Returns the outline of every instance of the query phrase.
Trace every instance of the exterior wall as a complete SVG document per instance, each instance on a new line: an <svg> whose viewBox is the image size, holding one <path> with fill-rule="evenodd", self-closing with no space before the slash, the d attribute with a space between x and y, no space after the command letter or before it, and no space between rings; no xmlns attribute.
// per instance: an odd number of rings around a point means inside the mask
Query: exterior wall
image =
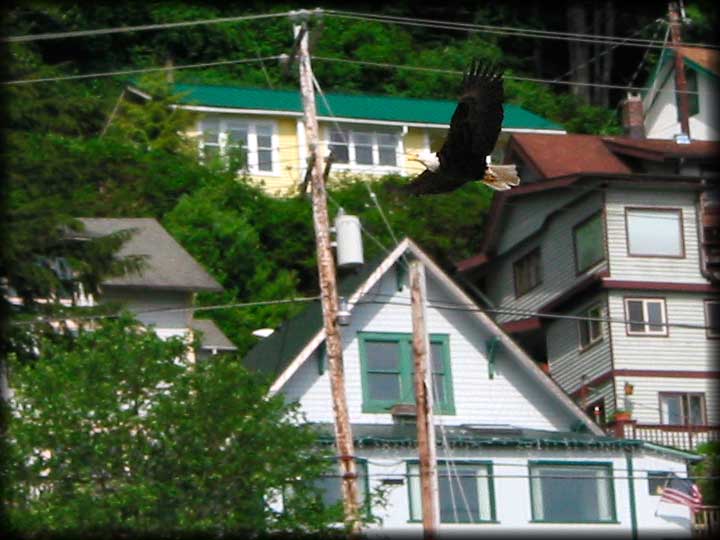
<svg viewBox="0 0 720 540"><path fill-rule="evenodd" d="M580 274L576 274L573 233L573 227L602 208L602 194L594 193L589 196L558 209L558 213L550 217L545 229L538 235L519 244L497 260L486 281L486 293L498 307L519 310L533 311L558 296L590 274L606 269L607 263L603 261ZM515 293L513 263L539 246L541 251L542 283L534 289L516 299ZM529 219L536 214L533 209L541 210L533 204L532 209L524 212L526 218L507 222L512 229L525 227ZM500 313L496 320L503 322L527 318L527 314ZM525 201L518 201L518 205Z"/></svg>
<svg viewBox="0 0 720 540"><path fill-rule="evenodd" d="M632 529L631 523L629 482L625 458L619 450L511 450L484 448L480 450L466 449L453 449L449 457L445 451L438 450L438 459L450 457L456 460L492 462L492 468L496 522L479 524L440 524L440 531L462 534L544 534L551 533L555 536L577 537L578 532L606 537L618 534L629 537ZM591 463L611 463L614 477L613 485L617 523L581 523L561 524L532 522L528 460L552 460ZM387 508L375 510L375 514L382 519L382 525L369 525L367 532L370 537L396 533L422 533L422 523L410 522L409 491L407 477L407 461L417 460L416 448L389 449L359 448L357 453L368 460L369 490L382 486L382 479L403 479L403 484L390 486ZM674 471L681 476L685 476L685 463L657 454L642 453L633 457L635 504L639 538L657 537L658 532L664 537L689 536L690 514L686 506L660 504L660 497L649 493L647 471ZM463 507L458 494L456 504Z"/></svg>
<svg viewBox="0 0 720 540"><path fill-rule="evenodd" d="M105 286L102 291L100 302L117 302L123 305L130 311L135 314L137 319L145 325L153 325L156 333L163 338L174 336L186 336L189 330L192 311L157 311L162 309L185 308L192 306L192 293L184 291L166 291L146 288L110 287Z"/></svg>
<svg viewBox="0 0 720 540"><path fill-rule="evenodd" d="M612 366L612 357L609 331L607 323L601 323L602 339L583 350L580 349L578 323L576 319L554 319L547 325L546 338L549 365L552 378L569 394L579 390L582 384L582 376L586 374L588 382L611 370ZM586 301L567 315L579 315L591 307L598 304L602 306L602 317L607 317L607 296L603 293L594 298L590 301ZM588 402L594 401L591 397Z"/></svg>
<svg viewBox="0 0 720 540"><path fill-rule="evenodd" d="M301 183L305 174L306 164L299 154L296 120L292 118L288 118L265 116L253 116L253 119L275 122L276 128L277 152L279 164L277 174L254 174L250 177L255 181L262 184L265 190L271 193L286 194Z"/></svg>
<svg viewBox="0 0 720 540"><path fill-rule="evenodd" d="M532 381L500 351L497 353L495 378L489 379L484 340L490 337L467 313L457 310L440 310L428 305L427 324L429 333L449 334L450 361L455 410L455 415L436 415L437 421L448 425L471 424L508 424L541 429L568 430L575 420L549 400L547 394ZM374 294L391 295L378 297L389 303L359 303L352 311L351 325L341 329L343 338L346 388L350 421L358 423L393 423L390 413L362 413L362 380L358 346L357 332L412 332L409 292L407 285L398 293L395 274L391 270L367 296L372 299ZM309 360L293 375L282 389L288 399L299 401L310 422L333 422L329 379L327 371L320 375L317 361ZM452 302L428 275L428 299L432 302Z"/></svg>
<svg viewBox="0 0 720 540"><path fill-rule="evenodd" d="M707 283L700 270L696 206L697 193L678 191L659 191L622 189L610 189L606 196L607 232L611 278L617 280L629 280L686 283ZM628 255L626 220L626 207L644 207L681 209L682 213L684 252L684 258L668 257L644 257Z"/></svg>
<svg viewBox="0 0 720 540"><path fill-rule="evenodd" d="M684 371L697 372L719 371L720 340L707 338L705 329L700 328L668 327L668 336L629 336L626 332L626 326L621 322L612 322L610 326L612 339L615 369ZM619 375L616 380L617 395L622 397L624 383L629 382L634 385L634 393L631 399L633 406L633 417L640 423L660 423L659 412L658 392L664 391L687 392L704 392L709 423L717 425L720 421L717 413L720 397L716 378L633 376ZM616 290L608 293L610 318L619 321L625 320L624 297L665 298L668 323L675 321L705 327L704 294L669 292L665 294L653 292Z"/></svg>
<svg viewBox="0 0 720 540"><path fill-rule="evenodd" d="M665 72L660 76L665 82L651 107L646 107L645 129L647 138L672 139L681 132L680 124L677 118L677 109L675 99L675 83L672 73L665 79ZM699 114L689 117L690 137L695 140L720 140L720 127L717 122L719 112L715 95L720 88L717 78L712 77L702 72L698 72Z"/></svg>

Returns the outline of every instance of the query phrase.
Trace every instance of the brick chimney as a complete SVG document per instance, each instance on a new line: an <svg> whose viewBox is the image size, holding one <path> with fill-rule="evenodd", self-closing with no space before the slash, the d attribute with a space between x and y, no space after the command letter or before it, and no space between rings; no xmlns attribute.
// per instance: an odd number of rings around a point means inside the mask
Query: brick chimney
<svg viewBox="0 0 720 540"><path fill-rule="evenodd" d="M640 95L636 94L628 93L627 98L621 102L622 110L622 123L625 135L633 139L645 139L643 104Z"/></svg>

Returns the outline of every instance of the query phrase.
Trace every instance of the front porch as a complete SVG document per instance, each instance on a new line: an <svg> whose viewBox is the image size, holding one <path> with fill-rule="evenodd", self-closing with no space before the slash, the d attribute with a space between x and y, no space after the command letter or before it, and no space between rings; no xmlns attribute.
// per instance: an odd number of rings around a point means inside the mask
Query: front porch
<svg viewBox="0 0 720 540"><path fill-rule="evenodd" d="M622 420L609 423L606 427L607 434L620 438L644 440L655 444L672 447L688 451L696 451L700 444L707 442L720 440L720 426L694 425L638 424L635 420Z"/></svg>

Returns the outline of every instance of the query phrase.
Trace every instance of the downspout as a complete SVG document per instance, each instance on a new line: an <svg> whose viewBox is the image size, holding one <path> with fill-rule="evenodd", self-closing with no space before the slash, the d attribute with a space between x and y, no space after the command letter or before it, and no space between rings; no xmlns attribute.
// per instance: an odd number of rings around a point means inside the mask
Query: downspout
<svg viewBox="0 0 720 540"><path fill-rule="evenodd" d="M625 452L626 464L628 481L630 509L631 527L631 536L632 540L637 540L638 536L637 525L637 520L636 501L633 469L632 450L626 447Z"/></svg>

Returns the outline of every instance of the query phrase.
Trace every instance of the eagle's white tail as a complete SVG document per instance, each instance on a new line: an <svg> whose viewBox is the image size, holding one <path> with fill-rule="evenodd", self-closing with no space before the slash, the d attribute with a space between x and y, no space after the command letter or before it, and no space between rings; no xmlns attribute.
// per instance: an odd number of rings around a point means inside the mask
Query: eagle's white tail
<svg viewBox="0 0 720 540"><path fill-rule="evenodd" d="M496 190L506 190L511 189L511 187L519 185L520 179L517 173L516 165L512 164L510 165L491 165L488 167L482 180L483 183Z"/></svg>

